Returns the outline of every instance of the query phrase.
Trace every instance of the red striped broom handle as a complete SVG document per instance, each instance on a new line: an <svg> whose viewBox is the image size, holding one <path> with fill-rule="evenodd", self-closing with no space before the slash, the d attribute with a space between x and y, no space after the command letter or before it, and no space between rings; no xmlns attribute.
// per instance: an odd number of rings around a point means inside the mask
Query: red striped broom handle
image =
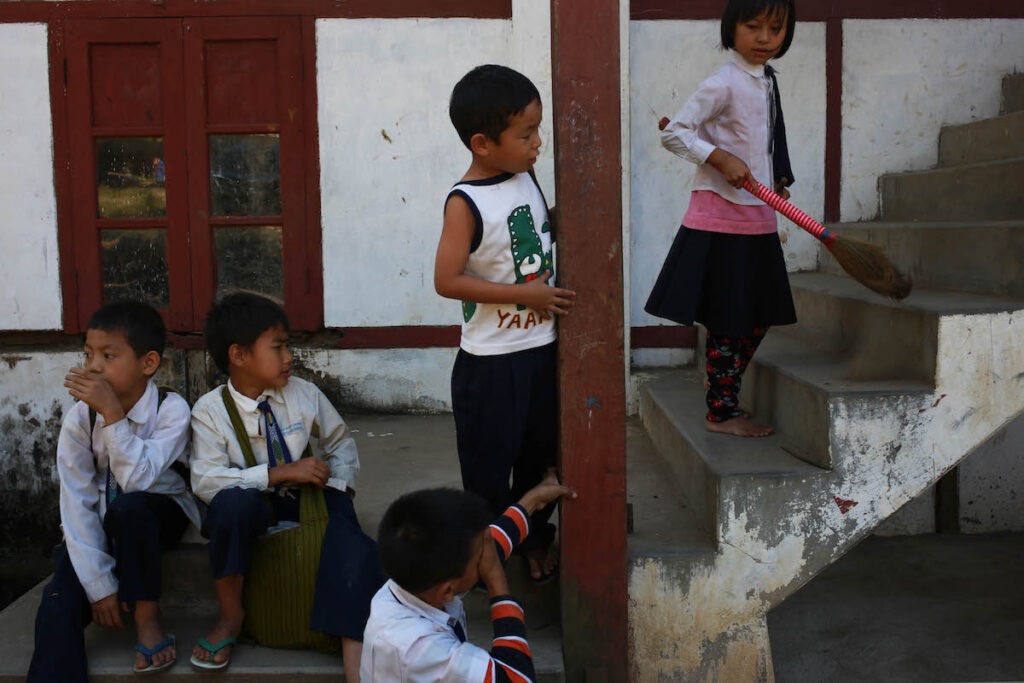
<svg viewBox="0 0 1024 683"><path fill-rule="evenodd" d="M759 182L756 188L748 181L744 181L744 188L757 197L827 245L836 238L827 228Z"/></svg>

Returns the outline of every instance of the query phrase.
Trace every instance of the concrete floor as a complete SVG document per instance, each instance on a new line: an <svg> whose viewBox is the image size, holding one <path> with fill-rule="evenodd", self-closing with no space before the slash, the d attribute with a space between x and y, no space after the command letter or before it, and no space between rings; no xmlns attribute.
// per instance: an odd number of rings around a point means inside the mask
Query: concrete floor
<svg viewBox="0 0 1024 683"><path fill-rule="evenodd" d="M768 621L777 683L855 682L1024 681L1024 534L1006 535L931 535L890 538L870 537L769 614Z"/></svg>

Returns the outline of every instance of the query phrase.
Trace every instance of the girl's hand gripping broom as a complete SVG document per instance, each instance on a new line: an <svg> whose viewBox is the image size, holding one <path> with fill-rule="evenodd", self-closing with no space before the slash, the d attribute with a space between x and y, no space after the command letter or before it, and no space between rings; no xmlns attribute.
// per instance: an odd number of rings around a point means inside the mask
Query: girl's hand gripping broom
<svg viewBox="0 0 1024 683"><path fill-rule="evenodd" d="M843 237L830 231L799 209L760 183L755 187L748 181L744 181L744 188L821 241L848 275L876 293L898 300L906 297L911 291L911 281L894 266L879 247L865 242ZM664 129L670 120L663 117L659 122L659 129Z"/></svg>

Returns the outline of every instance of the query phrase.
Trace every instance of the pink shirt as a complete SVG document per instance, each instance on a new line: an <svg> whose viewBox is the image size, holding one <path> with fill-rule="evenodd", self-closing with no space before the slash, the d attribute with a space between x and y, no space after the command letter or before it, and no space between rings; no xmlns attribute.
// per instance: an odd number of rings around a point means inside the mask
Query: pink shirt
<svg viewBox="0 0 1024 683"><path fill-rule="evenodd" d="M754 205L747 205L732 203L712 190L694 190L691 195L690 203L681 223L691 229L725 233L755 235L773 233L777 231L777 222L774 210L766 204Z"/></svg>

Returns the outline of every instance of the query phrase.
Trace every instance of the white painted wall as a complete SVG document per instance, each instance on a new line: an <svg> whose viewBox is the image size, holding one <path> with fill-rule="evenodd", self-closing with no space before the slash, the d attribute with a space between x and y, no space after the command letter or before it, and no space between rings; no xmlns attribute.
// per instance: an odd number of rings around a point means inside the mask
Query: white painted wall
<svg viewBox="0 0 1024 683"><path fill-rule="evenodd" d="M877 178L884 173L929 169L937 163L939 130L944 125L958 124L999 115L1001 77L1010 71L1024 71L1024 20L996 19L960 20L849 20L843 22L843 111L841 219L845 221L869 220L877 216L879 205Z"/></svg>
<svg viewBox="0 0 1024 683"><path fill-rule="evenodd" d="M58 266L57 232L46 24L0 24L0 139L0 217L0 242L16 252L16 258L7 258L0 270L0 330L57 329L62 325L62 306Z"/></svg>
<svg viewBox="0 0 1024 683"><path fill-rule="evenodd" d="M661 148L657 127L659 117L673 115L699 84L729 58L727 53L719 50L719 21L675 21L631 21L631 73L630 77L631 125L631 201L630 224L631 272L629 296L633 325L654 325L667 323L644 313L643 307L686 210L695 166ZM791 201L813 216L821 218L824 204L825 32L823 23L799 23L789 52L777 63L793 166L797 181L791 189ZM813 270L817 264L816 240L780 216L779 223L789 270Z"/></svg>
<svg viewBox="0 0 1024 683"><path fill-rule="evenodd" d="M452 86L472 67L487 63L506 64L523 72L537 84L546 108L540 135L546 143L536 169L550 202L554 202L551 138L549 17L546 3L535 0L515 0L513 20L445 19L323 19L317 21L317 46L325 307L325 322L327 326L456 325L461 319L459 303L440 298L433 290L433 265L446 192L468 168L470 156L449 121L447 108Z"/></svg>

